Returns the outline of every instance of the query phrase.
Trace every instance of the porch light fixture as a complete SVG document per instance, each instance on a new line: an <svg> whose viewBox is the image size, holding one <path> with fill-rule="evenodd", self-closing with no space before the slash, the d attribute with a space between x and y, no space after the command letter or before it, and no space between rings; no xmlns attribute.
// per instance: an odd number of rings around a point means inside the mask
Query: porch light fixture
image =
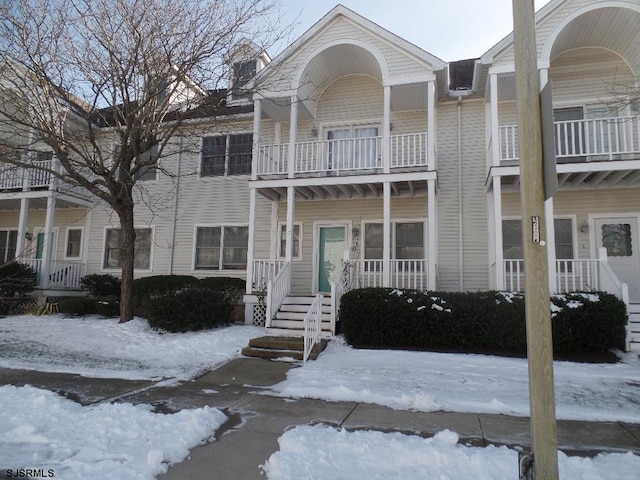
<svg viewBox="0 0 640 480"><path fill-rule="evenodd" d="M580 231L583 233L587 233L589 229L589 224L585 221L583 221L580 225Z"/></svg>
<svg viewBox="0 0 640 480"><path fill-rule="evenodd" d="M317 126L313 125L311 129L311 133L312 137L317 137L318 135L318 130Z"/></svg>
<svg viewBox="0 0 640 480"><path fill-rule="evenodd" d="M31 233L27 232L25 232L25 239L28 241L32 241L33 237Z"/></svg>

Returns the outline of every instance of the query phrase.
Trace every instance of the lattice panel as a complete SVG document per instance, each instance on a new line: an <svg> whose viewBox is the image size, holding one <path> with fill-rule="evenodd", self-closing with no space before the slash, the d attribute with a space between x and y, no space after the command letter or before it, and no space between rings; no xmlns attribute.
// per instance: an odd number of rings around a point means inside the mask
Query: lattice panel
<svg viewBox="0 0 640 480"><path fill-rule="evenodd" d="M264 327L266 323L266 305L254 304L253 307L253 325L258 326Z"/></svg>

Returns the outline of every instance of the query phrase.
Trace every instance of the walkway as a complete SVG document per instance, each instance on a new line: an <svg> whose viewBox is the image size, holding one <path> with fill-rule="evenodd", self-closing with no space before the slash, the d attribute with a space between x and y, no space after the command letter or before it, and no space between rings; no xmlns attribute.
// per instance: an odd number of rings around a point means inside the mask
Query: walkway
<svg viewBox="0 0 640 480"><path fill-rule="evenodd" d="M331 402L309 399L287 399L266 395L268 387L285 379L288 370L299 365L287 363L249 358L237 358L195 380L169 385L154 382L88 378L74 375L0 369L0 384L31 385L56 391L86 405L106 401L125 401L135 403L151 403L159 411L170 413L185 408L195 408L207 405L225 410L230 419L216 434L216 441L192 450L190 458L171 467L159 480L183 480L209 478L227 478L237 480L264 479L259 468L278 448L277 440L287 429L297 425L321 423L352 429L371 429L385 431L398 431L429 436L447 428L457 432L463 442L482 446L491 443L530 448L528 418L486 414L436 412L429 413L395 410L380 406L353 402ZM640 455L640 424L567 421L558 421L558 443L563 452L590 455L599 452L632 452Z"/></svg>

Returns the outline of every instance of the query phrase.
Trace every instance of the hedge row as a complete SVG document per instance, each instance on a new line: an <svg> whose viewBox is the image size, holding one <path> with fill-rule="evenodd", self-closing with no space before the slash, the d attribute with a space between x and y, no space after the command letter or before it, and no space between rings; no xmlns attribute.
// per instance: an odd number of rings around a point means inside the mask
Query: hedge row
<svg viewBox="0 0 640 480"><path fill-rule="evenodd" d="M350 291L342 297L340 313L342 327L347 343L360 347L443 348L470 351L497 350L526 353L526 329L524 295L492 291L478 292L428 292L382 288L368 288ZM614 296L603 292L556 295L551 298L552 322L554 349L555 353L604 352L614 348L623 350L625 342L626 310L624 303Z"/></svg>

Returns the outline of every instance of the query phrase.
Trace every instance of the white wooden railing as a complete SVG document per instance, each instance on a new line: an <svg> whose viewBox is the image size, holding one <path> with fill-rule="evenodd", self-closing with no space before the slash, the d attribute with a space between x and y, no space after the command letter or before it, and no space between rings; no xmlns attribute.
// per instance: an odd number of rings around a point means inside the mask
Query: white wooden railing
<svg viewBox="0 0 640 480"><path fill-rule="evenodd" d="M579 156L582 161L620 160L625 155L640 153L640 121L637 116L620 116L603 118L563 121L554 122L556 146L556 155L558 159L572 160ZM499 133L500 147L498 152L500 161L518 160L519 156L518 131L517 125L506 125L498 127Z"/></svg>
<svg viewBox="0 0 640 480"><path fill-rule="evenodd" d="M49 270L48 279L43 278L42 259L20 259L19 262L29 266L37 272L38 287L51 288L79 288L81 279L86 273L86 264L79 262L61 261L55 260L51 261Z"/></svg>
<svg viewBox="0 0 640 480"><path fill-rule="evenodd" d="M390 260L390 283L389 287L422 290L426 290L430 289L428 282L428 260L416 259L414 260ZM353 281L354 287L360 288L375 287L382 287L384 284L383 260L358 260L354 261Z"/></svg>
<svg viewBox="0 0 640 480"><path fill-rule="evenodd" d="M321 333L322 311L323 296L321 294L317 294L312 304L306 314L303 321L304 325L304 338L303 361L303 365L307 361L315 345L319 343Z"/></svg>
<svg viewBox="0 0 640 480"><path fill-rule="evenodd" d="M257 146L256 154L257 156L257 173L284 174L288 172L288 144L273 144L271 145L261 145Z"/></svg>
<svg viewBox="0 0 640 480"><path fill-rule="evenodd" d="M397 167L404 167L427 166L428 162L427 153L427 133L418 133L416 134L410 134L392 135L390 138L390 164L392 168Z"/></svg>
<svg viewBox="0 0 640 480"><path fill-rule="evenodd" d="M278 272L267 284L267 311L266 326L267 328L271 326L271 322L278 310L289 293L291 280L290 277L291 271L290 262L284 262L284 263Z"/></svg>
<svg viewBox="0 0 640 480"><path fill-rule="evenodd" d="M54 179L50 172L38 169L26 169L6 164L0 165L0 189L8 189L42 187L49 187ZM51 169L56 165L53 160L45 160L43 161L38 161L38 165L44 169Z"/></svg>
<svg viewBox="0 0 640 480"><path fill-rule="evenodd" d="M265 259L263 260L254 260L253 264L252 281L252 289L255 291L261 291L266 290L267 283L274 278L280 270L285 262L285 259Z"/></svg>
<svg viewBox="0 0 640 480"><path fill-rule="evenodd" d="M331 323L330 327L332 332L335 333L336 329L336 325L339 315L340 304L342 295L351 290L353 283L354 262L347 260L343 261L341 273L335 281L331 285Z"/></svg>
<svg viewBox="0 0 640 480"><path fill-rule="evenodd" d="M307 174L325 172L348 172L369 171L382 168L384 159L383 150L383 136L313 141L305 142L296 142L295 147L295 156L293 170L295 174ZM416 133L393 135L389 137L388 154L391 168L428 166L427 149L427 132ZM257 175L274 174L288 174L289 161L288 154L288 144L274 144L256 146L257 170Z"/></svg>

